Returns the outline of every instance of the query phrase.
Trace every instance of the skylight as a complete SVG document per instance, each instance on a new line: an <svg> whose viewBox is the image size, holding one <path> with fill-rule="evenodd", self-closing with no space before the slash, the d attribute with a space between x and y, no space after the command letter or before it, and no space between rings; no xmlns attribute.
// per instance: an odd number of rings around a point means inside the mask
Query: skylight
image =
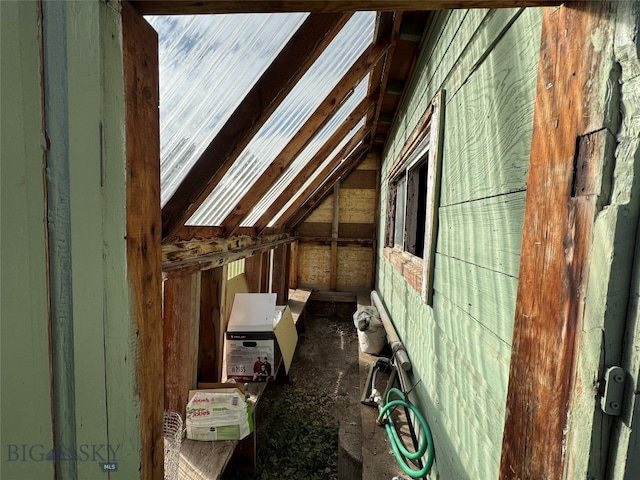
<svg viewBox="0 0 640 480"><path fill-rule="evenodd" d="M376 14L373 12L362 12L354 15L325 51L308 71L245 149L238 159L187 223L189 225L220 225L236 204L243 197L317 107L373 39ZM331 125L336 125L332 120L325 130ZM333 130L327 130L326 136ZM320 146L316 143L316 151ZM313 156L309 154L306 160ZM322 138L320 133L318 141Z"/></svg>
<svg viewBox="0 0 640 480"><path fill-rule="evenodd" d="M163 207L190 169L264 71L306 18L307 14L253 14L177 16L152 16L146 18L158 32L159 42L161 152L161 200Z"/></svg>

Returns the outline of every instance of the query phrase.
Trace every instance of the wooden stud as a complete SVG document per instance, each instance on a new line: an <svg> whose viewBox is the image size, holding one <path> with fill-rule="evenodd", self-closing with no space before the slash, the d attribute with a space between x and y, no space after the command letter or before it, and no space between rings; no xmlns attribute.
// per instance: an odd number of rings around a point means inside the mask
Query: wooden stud
<svg viewBox="0 0 640 480"><path fill-rule="evenodd" d="M333 216L331 237L332 239L331 243L330 284L330 290L336 290L338 281L337 277L338 267L338 244L337 240L339 235L339 205L340 181L337 181L333 187Z"/></svg>
<svg viewBox="0 0 640 480"><path fill-rule="evenodd" d="M297 12L301 11L323 13L337 12L378 11L447 10L461 8L495 8L536 7L561 4L556 0L358 0L354 1L348 0L289 0L285 1L267 0L136 0L132 2L139 11L146 15L186 15L199 14Z"/></svg>
<svg viewBox="0 0 640 480"><path fill-rule="evenodd" d="M216 368L218 360L218 344L216 339L217 333L216 327L220 325L220 301L221 275L222 267L201 272L200 320L199 327L198 370L198 382L214 382L219 381L219 373Z"/></svg>
<svg viewBox="0 0 640 480"><path fill-rule="evenodd" d="M299 80L350 18L350 14L332 14L328 15L312 14L304 22L274 60L237 108L188 173L178 188L162 210L162 238L175 234L202 204L241 153L252 138L281 103Z"/></svg>
<svg viewBox="0 0 640 480"><path fill-rule="evenodd" d="M273 251L274 256L273 259L272 286L272 292L277 294L277 305L285 305L288 300L289 270L290 249L288 244L277 246Z"/></svg>
<svg viewBox="0 0 640 480"><path fill-rule="evenodd" d="M298 270L298 240L290 244L291 251L290 254L290 263L289 284L289 288L294 290L298 288L297 274Z"/></svg>
<svg viewBox="0 0 640 480"><path fill-rule="evenodd" d="M136 362L138 393L140 436L140 479L156 479L163 477L163 421L164 403L162 366L163 362L162 295L160 186L158 41L156 32L139 13L127 3L122 4L122 35L124 62L124 88L126 103L126 167L127 173L126 196L126 239L130 294L132 298L134 325L132 326L133 340L138 347Z"/></svg>
<svg viewBox="0 0 640 480"><path fill-rule="evenodd" d="M198 378L198 344L200 325L200 273L164 281L163 335L164 355L164 406L165 410L175 411L181 414L184 421L189 389L196 389Z"/></svg>
<svg viewBox="0 0 640 480"><path fill-rule="evenodd" d="M594 39L607 30L610 4L606 2L575 2L545 11L543 17L530 164L525 209L521 258L500 473L501 479L548 478L564 478L570 402L574 385L578 336L581 329L586 276L597 195L574 195L575 165L584 153L576 149L580 138L603 129L605 123L608 69L602 69L602 51L594 45ZM603 158L601 154L585 161L595 170L602 169Z"/></svg>

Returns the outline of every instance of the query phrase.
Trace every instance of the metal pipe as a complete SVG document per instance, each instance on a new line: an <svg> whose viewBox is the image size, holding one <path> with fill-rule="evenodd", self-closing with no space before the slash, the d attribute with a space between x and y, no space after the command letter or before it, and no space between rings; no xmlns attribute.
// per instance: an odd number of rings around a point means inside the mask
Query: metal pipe
<svg viewBox="0 0 640 480"><path fill-rule="evenodd" d="M405 348L400 340L398 335L388 314L385 309L383 303L375 290L371 292L371 301L378 311L386 333L388 341L391 347L393 354L396 358L397 365L404 371L410 371L412 367Z"/></svg>

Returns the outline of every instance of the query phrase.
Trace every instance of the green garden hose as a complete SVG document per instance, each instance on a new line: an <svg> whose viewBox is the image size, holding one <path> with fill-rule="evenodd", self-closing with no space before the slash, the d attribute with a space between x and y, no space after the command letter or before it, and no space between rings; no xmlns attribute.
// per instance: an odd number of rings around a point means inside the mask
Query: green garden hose
<svg viewBox="0 0 640 480"><path fill-rule="evenodd" d="M430 471L434 458L434 450L432 436L429 426L424 418L413 404L402 399L390 400L392 393L403 399L404 395L398 388L390 388L385 399L386 403L382 407L378 416L377 422L384 425L391 444L392 449L398 463L404 472L413 478L418 478L423 477ZM420 425L420 434L419 447L416 452L412 452L408 451L399 437L392 420L391 414L399 405L410 410L416 417ZM423 467L419 470L412 469L407 463L406 459L413 461L422 458L426 454L426 459Z"/></svg>

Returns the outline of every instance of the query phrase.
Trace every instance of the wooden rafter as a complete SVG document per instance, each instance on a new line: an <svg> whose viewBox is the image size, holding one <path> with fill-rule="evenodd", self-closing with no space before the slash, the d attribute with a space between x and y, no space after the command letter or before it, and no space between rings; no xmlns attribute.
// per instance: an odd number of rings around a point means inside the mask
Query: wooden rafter
<svg viewBox="0 0 640 480"><path fill-rule="evenodd" d="M288 229L293 229L309 215L313 210L325 197L331 190L336 182L345 176L362 161L369 149L369 145L362 145L362 148L357 149L329 175L315 191L289 218L285 220L285 224Z"/></svg>
<svg viewBox="0 0 640 480"><path fill-rule="evenodd" d="M576 370L577 342L581 329L593 226L596 214L596 206L605 156L597 146L599 140L607 136L608 84L611 67L602 44L594 38L608 38L610 2L574 2L555 9L547 9L543 16L533 129L523 228L521 257L500 472L500 479L565 478L571 400Z"/></svg>
<svg viewBox="0 0 640 480"><path fill-rule="evenodd" d="M391 45L386 58L386 61L382 67L379 79L379 87L381 92L385 92L389 77L389 73L391 68L394 51L399 32L402 19L402 12L395 12L393 23L391 29ZM376 106L376 108L368 122L372 127L372 137L375 137L377 126L382 109L383 103L381 100ZM372 77L372 81L378 81L378 80ZM370 85L370 91L372 88L373 84Z"/></svg>
<svg viewBox="0 0 640 480"><path fill-rule="evenodd" d="M179 230L204 201L253 137L285 98L298 81L329 44L351 16L348 14L311 14L289 41L240 104L188 173L162 211L163 219L162 236L165 238Z"/></svg>
<svg viewBox="0 0 640 480"><path fill-rule="evenodd" d="M301 12L332 13L339 12L370 11L399 11L465 9L474 8L494 8L535 7L561 4L556 0L359 0L288 0L284 1L268 0L134 0L133 5L142 13L146 15L177 15L200 14L240 13Z"/></svg>
<svg viewBox="0 0 640 480"><path fill-rule="evenodd" d="M314 137L331 119L339 110L340 106L348 95L383 56L390 46L390 41L388 36L377 43L368 47L317 108L296 134L228 215L222 224L227 232L235 232L241 223L263 196L267 193Z"/></svg>
<svg viewBox="0 0 640 480"><path fill-rule="evenodd" d="M376 91L371 95L362 100L360 103L343 122L339 128L335 131L319 150L307 163L297 175L296 179L307 179L319 166L335 149L338 145L367 113L370 108L374 105L380 93ZM266 215L272 211L278 212L291 197L291 193L302 185L292 181L288 186L285 198L281 195L277 200L273 202L265 214L263 214L255 225L255 226L260 233L274 217Z"/></svg>
<svg viewBox="0 0 640 480"><path fill-rule="evenodd" d="M277 222L276 226L280 226L286 223L289 218L305 203L317 188L321 186L338 164L357 147L370 132L369 127L363 126L352 138L334 157L308 186L298 196L298 197L283 214ZM291 196L284 191L280 196L265 213L260 220L261 223L266 223L274 217L286 203ZM291 183L292 189L299 190L311 173L302 171ZM368 145L362 145L355 154L361 155L368 149Z"/></svg>

